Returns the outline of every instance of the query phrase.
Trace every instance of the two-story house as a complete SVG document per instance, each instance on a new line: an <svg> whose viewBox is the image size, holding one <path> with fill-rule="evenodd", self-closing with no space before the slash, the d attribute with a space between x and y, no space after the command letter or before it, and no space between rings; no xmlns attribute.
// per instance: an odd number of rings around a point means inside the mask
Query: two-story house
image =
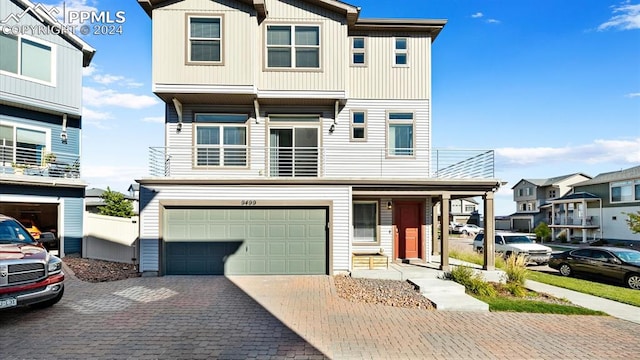
<svg viewBox="0 0 640 360"><path fill-rule="evenodd" d="M0 212L22 221L34 223L41 231L55 231L59 236L61 255L80 252L83 227L84 193L86 184L80 179L80 160L82 97L82 68L89 65L95 50L49 15L45 7L26 0L7 0L0 2Z"/></svg>
<svg viewBox="0 0 640 360"><path fill-rule="evenodd" d="M452 199L450 202L450 222L461 224L473 224L480 225L479 204L474 198L461 198L459 199Z"/></svg>
<svg viewBox="0 0 640 360"><path fill-rule="evenodd" d="M165 146L151 149L151 176L137 180L140 184L140 271L161 274L329 274L351 270L354 255L374 252L396 260L429 261L434 251L439 208L443 219L449 219L449 199L483 196L487 216L493 217L493 195L501 183L493 177L493 152L440 154L438 166L432 166L436 151L431 149L431 54L433 42L447 21L426 19L360 19L360 8L335 0L192 0L179 1L138 0L152 20L153 55L152 78L154 93L166 103ZM442 268L448 268L447 241L441 241Z"/></svg>
<svg viewBox="0 0 640 360"><path fill-rule="evenodd" d="M640 234L633 234L627 222L627 214L640 212L640 165L631 168L600 174L591 179L574 184L571 193L557 199L550 201L554 216L551 225L554 240L560 233L564 233L567 239L575 239L584 242L602 239L612 242L621 240L626 241L631 240L640 241Z"/></svg>
<svg viewBox="0 0 640 360"><path fill-rule="evenodd" d="M551 178L541 179L522 179L512 187L513 193L513 198L516 203L517 211L510 216L511 224L511 229L527 232L532 232L535 227L542 222L551 224L553 215L551 210L550 201L561 197L569 193L572 185L592 178L582 173L575 173L566 175Z"/></svg>

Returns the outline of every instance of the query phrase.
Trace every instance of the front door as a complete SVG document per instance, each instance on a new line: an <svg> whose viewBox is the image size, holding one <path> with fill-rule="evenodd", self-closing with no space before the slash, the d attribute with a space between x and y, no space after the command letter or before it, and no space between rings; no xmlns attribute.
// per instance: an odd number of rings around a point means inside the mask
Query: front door
<svg viewBox="0 0 640 360"><path fill-rule="evenodd" d="M421 209L421 204L416 202L396 202L394 209L395 224L396 224L398 232L398 257L406 259L415 258L419 258L420 247Z"/></svg>

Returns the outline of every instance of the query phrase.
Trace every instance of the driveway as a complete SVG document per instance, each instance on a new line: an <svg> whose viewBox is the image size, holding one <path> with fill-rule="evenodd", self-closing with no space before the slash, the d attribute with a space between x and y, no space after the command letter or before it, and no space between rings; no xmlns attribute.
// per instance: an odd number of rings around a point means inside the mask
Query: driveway
<svg viewBox="0 0 640 360"><path fill-rule="evenodd" d="M483 359L509 358L528 359L632 359L640 353L640 325L610 317L499 313L445 312L407 309L347 302L336 296L329 276L197 277L168 276L157 278L138 278L108 283L92 284L69 279L64 299L56 306L43 310L16 309L0 313L0 358L5 359L251 359L287 358L302 359Z"/></svg>

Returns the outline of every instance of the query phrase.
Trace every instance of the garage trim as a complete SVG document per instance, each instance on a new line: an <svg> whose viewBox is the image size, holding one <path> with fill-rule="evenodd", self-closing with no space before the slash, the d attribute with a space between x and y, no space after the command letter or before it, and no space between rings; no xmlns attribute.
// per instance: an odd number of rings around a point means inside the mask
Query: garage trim
<svg viewBox="0 0 640 360"><path fill-rule="evenodd" d="M165 200L159 200L158 224L159 238L159 252L158 250L160 275L166 275L166 267L164 249L164 213L166 208L177 207L191 207L242 208L251 209L252 207L265 208L307 207L314 208L318 208L322 207L326 208L328 220L327 227L328 238L327 251L328 260L327 263L329 275L333 275L333 201L327 201L309 200L311 201L296 200L292 201L288 200L243 200L178 200L169 199Z"/></svg>

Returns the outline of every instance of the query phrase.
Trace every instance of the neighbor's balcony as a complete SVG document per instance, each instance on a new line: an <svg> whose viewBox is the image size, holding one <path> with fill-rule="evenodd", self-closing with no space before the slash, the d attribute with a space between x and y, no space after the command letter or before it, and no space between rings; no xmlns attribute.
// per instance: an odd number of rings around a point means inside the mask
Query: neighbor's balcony
<svg viewBox="0 0 640 360"><path fill-rule="evenodd" d="M441 178L459 179L463 178L494 179L494 152L490 150L453 150L391 149L356 146L330 147L268 147L226 146L206 145L208 146L168 147L151 147L149 154L149 163L150 175L154 177L209 177L213 175L222 178L310 178Z"/></svg>
<svg viewBox="0 0 640 360"><path fill-rule="evenodd" d="M600 217L598 216L573 217L571 216L565 217L563 216L556 216L553 220L552 224L549 224L550 227L566 227L589 228L600 228Z"/></svg>
<svg viewBox="0 0 640 360"><path fill-rule="evenodd" d="M80 158L78 154L55 152L56 153L48 152L43 148L33 147L16 147L3 145L5 146L0 146L0 174L5 175L46 177L75 179L80 178Z"/></svg>

